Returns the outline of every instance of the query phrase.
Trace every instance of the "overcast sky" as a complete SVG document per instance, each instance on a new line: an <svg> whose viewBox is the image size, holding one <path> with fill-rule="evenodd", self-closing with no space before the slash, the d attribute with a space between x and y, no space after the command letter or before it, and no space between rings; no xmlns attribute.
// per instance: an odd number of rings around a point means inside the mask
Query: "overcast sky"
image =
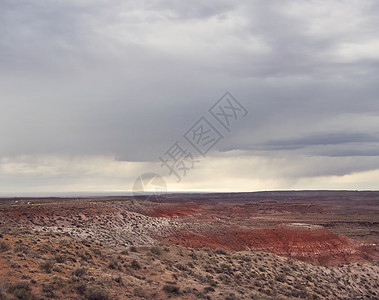
<svg viewBox="0 0 379 300"><path fill-rule="evenodd" d="M72 192L107 192L131 190L135 178L146 172L155 172L163 176L169 190L214 191L244 191L290 189L379 189L379 0L319 0L173 1L70 0L54 1L0 0L0 195ZM159 160L176 141L182 142L188 152L195 153L182 137L203 115L224 136L206 155L197 157L193 169L184 174L179 182ZM228 90L249 113L235 121L229 133L207 111Z"/></svg>

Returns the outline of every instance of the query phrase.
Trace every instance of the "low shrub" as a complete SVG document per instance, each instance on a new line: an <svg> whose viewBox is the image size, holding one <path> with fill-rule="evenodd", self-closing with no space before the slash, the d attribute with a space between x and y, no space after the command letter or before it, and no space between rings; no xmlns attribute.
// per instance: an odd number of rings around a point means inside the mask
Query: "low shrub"
<svg viewBox="0 0 379 300"><path fill-rule="evenodd" d="M283 282L281 283L285 282L285 276L282 274L280 274L275 277L276 281Z"/></svg>
<svg viewBox="0 0 379 300"><path fill-rule="evenodd" d="M57 296L54 292L54 284L44 284L43 282L42 286L42 290L45 296L47 296L49 298L56 298Z"/></svg>
<svg viewBox="0 0 379 300"><path fill-rule="evenodd" d="M10 248L10 246L4 241L0 241L0 253L8 251Z"/></svg>
<svg viewBox="0 0 379 300"><path fill-rule="evenodd" d="M136 269L140 269L141 267L140 263L136 260L133 260L131 263L131 267Z"/></svg>
<svg viewBox="0 0 379 300"><path fill-rule="evenodd" d="M178 286L171 284L167 284L163 286L163 291L164 291L169 294L179 294L180 292L180 290Z"/></svg>
<svg viewBox="0 0 379 300"><path fill-rule="evenodd" d="M56 262L50 259L46 260L45 260L40 263L39 266L45 273L51 273L52 270L54 266L55 263Z"/></svg>
<svg viewBox="0 0 379 300"><path fill-rule="evenodd" d="M109 262L108 267L111 269L117 269L118 267L118 261L115 259L113 259Z"/></svg>
<svg viewBox="0 0 379 300"><path fill-rule="evenodd" d="M108 291L102 287L98 285L95 285L88 287L85 294L86 299L91 300L106 300L110 299Z"/></svg>
<svg viewBox="0 0 379 300"><path fill-rule="evenodd" d="M210 287L205 287L204 289L204 293L214 292L215 290L213 287L209 286Z"/></svg>
<svg viewBox="0 0 379 300"><path fill-rule="evenodd" d="M215 252L217 254L226 255L227 253L227 252L221 249L216 249Z"/></svg>
<svg viewBox="0 0 379 300"><path fill-rule="evenodd" d="M76 288L78 293L81 295L84 295L87 289L87 287L85 283L80 283Z"/></svg>
<svg viewBox="0 0 379 300"><path fill-rule="evenodd" d="M64 263L66 260L67 259L66 256L59 254L57 256L56 254L54 258L57 263Z"/></svg>
<svg viewBox="0 0 379 300"><path fill-rule="evenodd" d="M140 287L138 287L134 289L134 296L138 297L142 297L143 298L147 296L146 292Z"/></svg>
<svg viewBox="0 0 379 300"><path fill-rule="evenodd" d="M183 271L187 271L189 269L187 267L179 263L174 266L179 270Z"/></svg>
<svg viewBox="0 0 379 300"><path fill-rule="evenodd" d="M152 246L150 250L151 252L152 253L159 256L160 255L162 254L162 249L158 246Z"/></svg>
<svg viewBox="0 0 379 300"><path fill-rule="evenodd" d="M30 300L32 299L32 295L31 295L29 282L23 281L19 282L17 282L17 283L11 286L10 285L9 292L12 294L17 298L23 300Z"/></svg>
<svg viewBox="0 0 379 300"><path fill-rule="evenodd" d="M78 277L81 277L85 275L87 271L86 270L85 268L77 268L71 273L74 275Z"/></svg>

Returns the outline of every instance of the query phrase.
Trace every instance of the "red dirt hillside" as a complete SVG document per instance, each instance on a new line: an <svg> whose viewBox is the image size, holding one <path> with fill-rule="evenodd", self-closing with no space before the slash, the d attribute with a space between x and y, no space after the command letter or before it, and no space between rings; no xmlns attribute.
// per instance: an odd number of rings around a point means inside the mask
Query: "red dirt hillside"
<svg viewBox="0 0 379 300"><path fill-rule="evenodd" d="M178 234L161 238L161 240L168 243L177 244L188 247L207 247L213 249L233 250L237 251L251 249L283 255L295 258L304 261L319 265L337 265L344 262L362 261L378 259L377 255L378 251L368 246L350 239L345 236L334 234L322 226L294 223L278 225L270 228L260 229L228 228L205 232L197 233L185 231Z"/></svg>
<svg viewBox="0 0 379 300"><path fill-rule="evenodd" d="M315 214L325 213L324 209L317 205L306 203L280 203L277 201L263 201L265 202L246 203L240 204L218 203L217 205L201 204L191 202L177 203L162 203L158 206L153 207L145 212L146 215L156 217L181 217L201 214L209 216L218 216L233 217L248 217L255 216L259 214L291 213L317 213Z"/></svg>

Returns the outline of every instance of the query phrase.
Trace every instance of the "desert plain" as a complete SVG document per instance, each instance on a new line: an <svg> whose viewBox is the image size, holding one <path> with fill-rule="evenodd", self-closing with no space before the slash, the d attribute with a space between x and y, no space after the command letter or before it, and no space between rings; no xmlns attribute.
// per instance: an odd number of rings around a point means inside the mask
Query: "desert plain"
<svg viewBox="0 0 379 300"><path fill-rule="evenodd" d="M147 195L135 197L41 198L0 198L0 299L231 299L379 299L379 192L369 191L279 191L275 192L235 193Z"/></svg>

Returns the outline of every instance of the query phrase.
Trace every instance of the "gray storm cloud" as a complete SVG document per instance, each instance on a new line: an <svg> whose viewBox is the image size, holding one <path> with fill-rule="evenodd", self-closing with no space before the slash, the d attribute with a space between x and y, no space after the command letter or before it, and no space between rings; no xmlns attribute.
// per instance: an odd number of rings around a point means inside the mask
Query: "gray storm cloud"
<svg viewBox="0 0 379 300"><path fill-rule="evenodd" d="M100 167L89 176L99 176L110 157L120 163L146 162L154 165L160 155L194 123L228 89L249 111L249 116L235 126L230 134L210 152L209 157L240 155L258 163L260 172L272 176L272 180L280 179L263 170L288 169L281 176L295 177L300 181L308 176L339 176L378 169L379 119L379 40L377 32L379 25L379 3L374 0L352 1L193 1L189 2L177 1L17 1L5 0L0 2L0 131L2 138L0 149L2 186L14 186L35 180L40 187L44 182L53 186L67 183L66 176L79 181L90 172L84 162ZM121 173L129 172L124 180L130 181L142 168L114 167ZM245 178L260 175L237 164ZM302 157L302 163L294 166L293 157ZM24 172L30 169L40 170L40 175ZM94 163L93 157L103 157L103 163ZM67 167L56 166L63 159L67 161ZM74 168L78 158L83 169ZM49 165L49 171L37 162ZM196 174L201 177L200 166ZM94 181L85 186L90 189ZM211 165L205 162L204 170Z"/></svg>

